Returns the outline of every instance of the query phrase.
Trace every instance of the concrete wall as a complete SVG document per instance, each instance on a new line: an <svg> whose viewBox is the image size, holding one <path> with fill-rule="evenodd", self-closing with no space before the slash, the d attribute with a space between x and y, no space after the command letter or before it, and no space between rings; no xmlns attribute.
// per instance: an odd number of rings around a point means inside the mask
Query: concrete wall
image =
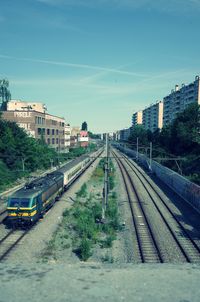
<svg viewBox="0 0 200 302"><path fill-rule="evenodd" d="M189 203L200 212L200 186L197 185L193 183L179 174L168 168L163 166L160 164L154 161L152 161L152 172L167 185L181 197L187 202ZM134 159L136 159L136 151L132 150L129 149L125 147L119 146L118 149L125 153ZM147 168L149 168L149 163L148 158L144 155L139 153L138 159L141 164Z"/></svg>

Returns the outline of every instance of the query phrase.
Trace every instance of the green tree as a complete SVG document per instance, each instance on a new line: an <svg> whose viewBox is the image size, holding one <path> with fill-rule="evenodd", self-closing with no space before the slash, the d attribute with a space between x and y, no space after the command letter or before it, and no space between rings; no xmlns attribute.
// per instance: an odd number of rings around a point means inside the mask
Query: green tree
<svg viewBox="0 0 200 302"><path fill-rule="evenodd" d="M86 121L85 120L82 124L81 130L86 131L88 130L88 126Z"/></svg>
<svg viewBox="0 0 200 302"><path fill-rule="evenodd" d="M131 135L130 133L129 139L128 139L131 144L136 144L137 140L137 138L139 139L140 145L147 146L147 145L149 141L150 132L149 131L147 132L143 126L139 125L138 125L136 126L135 126L131 132Z"/></svg>

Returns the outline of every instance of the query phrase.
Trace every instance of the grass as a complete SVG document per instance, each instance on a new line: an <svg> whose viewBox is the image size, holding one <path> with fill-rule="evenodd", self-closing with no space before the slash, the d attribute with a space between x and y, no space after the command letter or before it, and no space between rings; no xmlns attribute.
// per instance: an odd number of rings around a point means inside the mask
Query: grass
<svg viewBox="0 0 200 302"><path fill-rule="evenodd" d="M68 209L63 212L63 220L56 233L54 234L52 239L49 243L46 250L46 256L56 257L56 250L65 250L71 248L82 261L87 261L92 255L94 245L98 245L102 248L111 248L114 240L116 239L116 232L121 229L119 218L117 203L117 194L113 191L115 186L114 175L114 169L111 162L110 165L112 171L109 176L110 186L110 192L108 198L108 203L106 211L106 223L101 223L102 211L102 193L88 192L91 186L94 186L94 183L98 183L98 188L101 184L101 188L103 188L104 174L104 160L102 159L93 174L89 183L83 184L79 191L76 194L76 201L71 209ZM105 261L111 261L111 259Z"/></svg>
<svg viewBox="0 0 200 302"><path fill-rule="evenodd" d="M84 183L81 188L76 194L77 197L83 197L83 198L87 197L87 185Z"/></svg>

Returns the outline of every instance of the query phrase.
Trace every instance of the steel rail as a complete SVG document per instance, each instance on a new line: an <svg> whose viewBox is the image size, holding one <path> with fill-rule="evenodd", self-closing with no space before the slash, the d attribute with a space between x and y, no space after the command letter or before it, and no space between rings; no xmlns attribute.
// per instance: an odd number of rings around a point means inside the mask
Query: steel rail
<svg viewBox="0 0 200 302"><path fill-rule="evenodd" d="M29 229L25 230L21 236L3 253L0 256L0 262L5 259L5 258L13 249L13 248L17 246L17 245L28 232L32 229L35 224L33 224ZM94 158L93 159L87 166L86 164L86 166L73 180L67 188L68 189L72 186L74 182L76 182L87 169L97 160L98 156ZM16 229L12 229L9 233L4 236L0 241L0 244L5 243L5 240L9 238L12 234L16 232ZM100 156L104 151L104 149L101 153L100 151ZM6 212L6 211L7 210L3 211Z"/></svg>
<svg viewBox="0 0 200 302"><path fill-rule="evenodd" d="M30 229L26 230L25 230L22 234L15 242L11 244L7 250L6 248L6 251L1 254L3 255L0 255L0 262L5 259L5 258L14 248L30 230ZM12 234L16 232L16 230L13 230L10 232L2 239L5 244L5 240L9 238ZM2 242L1 243L2 245Z"/></svg>
<svg viewBox="0 0 200 302"><path fill-rule="evenodd" d="M142 183L145 189L152 201L162 218L165 222L168 228L174 239L178 245L181 251L185 257L188 263L193 262L191 258L182 246L178 239L174 233L174 232L167 221L160 209L154 200L145 183L141 178L140 175L142 176L151 188L153 192L157 195L162 203L171 215L172 217L176 222L186 237L188 239L189 239L195 249L198 251L199 255L199 262L200 260L200 248L192 238L185 228L184 227L176 217L175 215L164 200L144 174L138 169L138 167L125 156L123 157L131 169Z"/></svg>
<svg viewBox="0 0 200 302"><path fill-rule="evenodd" d="M144 218L147 228L148 235L155 253L156 256L158 260L157 262L159 262L163 263L164 261L157 243L152 230L151 226L149 222L146 214L144 210L138 193L127 170L121 160L115 156L116 162L117 162L123 178L125 185L126 190L128 197L133 221L136 233L137 240L141 258L142 262L147 262L148 255L144 256L144 243L142 243L141 232L140 234L138 223L137 225L137 220L130 197L128 190L127 182L126 182L124 173L126 173L126 175L132 188L137 200L137 204ZM113 154L115 154L114 151ZM153 262L151 261L150 261L148 262Z"/></svg>

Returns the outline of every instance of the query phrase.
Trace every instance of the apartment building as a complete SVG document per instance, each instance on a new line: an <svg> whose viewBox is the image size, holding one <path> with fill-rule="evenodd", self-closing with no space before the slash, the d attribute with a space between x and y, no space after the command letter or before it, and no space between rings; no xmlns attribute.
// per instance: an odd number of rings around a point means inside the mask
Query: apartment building
<svg viewBox="0 0 200 302"><path fill-rule="evenodd" d="M73 147L77 146L78 142L78 138L80 133L80 128L79 126L75 126L71 128L70 144L71 147Z"/></svg>
<svg viewBox="0 0 200 302"><path fill-rule="evenodd" d="M65 124L65 139L64 137L65 141L65 147L67 150L70 146L70 142L71 132L71 126L69 124Z"/></svg>
<svg viewBox="0 0 200 302"><path fill-rule="evenodd" d="M165 126L172 122L176 117L178 113L182 112L183 110L187 108L190 103L197 102L200 106L200 81L199 76L195 76L195 81L191 83L188 85L182 84L180 88L177 84L175 87L168 96L164 97L163 101L164 105L163 110L163 126Z"/></svg>
<svg viewBox="0 0 200 302"><path fill-rule="evenodd" d="M38 103L31 103L14 100L7 103L7 111L3 111L2 114L3 119L15 122L27 132L31 136L37 139L43 138L46 143L57 150L61 150L65 149L65 122L64 118L57 117L46 112L46 108L44 104Z"/></svg>
<svg viewBox="0 0 200 302"><path fill-rule="evenodd" d="M146 130L150 130L152 132L156 131L158 129L162 129L163 125L163 103L162 101L158 101L157 103L151 105L143 110L142 121L142 123L144 127Z"/></svg>
<svg viewBox="0 0 200 302"><path fill-rule="evenodd" d="M131 133L132 127L128 128L126 128L119 131L119 140L123 141L127 141Z"/></svg>
<svg viewBox="0 0 200 302"><path fill-rule="evenodd" d="M143 111L137 111L139 112L135 112L132 116L132 125L133 127L137 125L142 125L142 121Z"/></svg>

